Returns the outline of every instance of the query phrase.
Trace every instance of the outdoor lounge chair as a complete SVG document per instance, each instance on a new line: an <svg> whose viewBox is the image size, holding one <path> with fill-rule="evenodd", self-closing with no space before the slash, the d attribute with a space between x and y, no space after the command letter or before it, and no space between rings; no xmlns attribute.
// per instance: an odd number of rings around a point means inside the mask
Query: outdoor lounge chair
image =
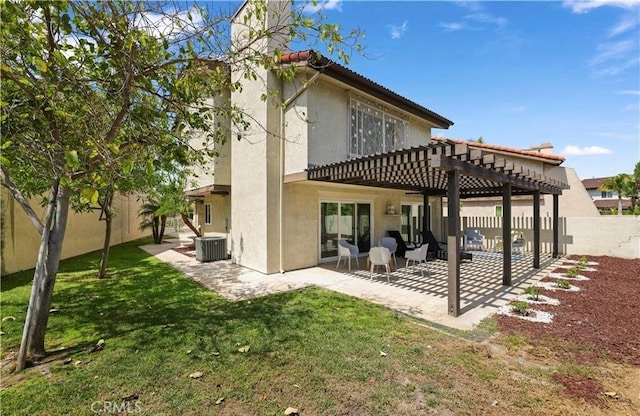
<svg viewBox="0 0 640 416"><path fill-rule="evenodd" d="M342 258L348 259L348 269L351 273L351 257L355 257L357 265L359 269L359 264L358 259L359 251L358 247L352 244L348 243L346 239L340 239L338 242L338 254L339 254L336 270L339 266Z"/></svg>
<svg viewBox="0 0 640 416"><path fill-rule="evenodd" d="M463 251L477 250L484 251L486 250L485 241L485 236L476 229L465 229L463 235Z"/></svg>
<svg viewBox="0 0 640 416"><path fill-rule="evenodd" d="M428 256L435 259L446 260L448 259L448 251L445 243L440 243L436 239L432 232L429 230L422 233L423 237L423 243L429 244ZM460 256L461 260L472 260L472 254L461 249ZM441 244L446 247L443 247L439 244Z"/></svg>
<svg viewBox="0 0 640 416"><path fill-rule="evenodd" d="M407 250L415 248L413 244L405 242L402 236L398 230L394 230L387 231L388 236L393 238L396 240L397 246L395 253L397 256L404 257L405 253Z"/></svg>

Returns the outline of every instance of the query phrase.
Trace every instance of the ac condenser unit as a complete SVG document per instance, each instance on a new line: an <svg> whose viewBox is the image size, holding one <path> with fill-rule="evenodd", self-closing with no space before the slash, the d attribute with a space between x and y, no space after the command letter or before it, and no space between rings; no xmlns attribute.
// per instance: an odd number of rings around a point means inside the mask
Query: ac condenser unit
<svg viewBox="0 0 640 416"><path fill-rule="evenodd" d="M227 254L226 245L226 238L220 237L200 237L195 239L196 256L196 260L202 262L208 262L226 259Z"/></svg>

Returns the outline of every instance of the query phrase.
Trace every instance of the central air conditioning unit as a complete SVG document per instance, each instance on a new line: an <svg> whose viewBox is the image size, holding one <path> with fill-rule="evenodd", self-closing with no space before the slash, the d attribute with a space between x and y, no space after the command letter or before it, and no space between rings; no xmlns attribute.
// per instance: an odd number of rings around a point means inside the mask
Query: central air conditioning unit
<svg viewBox="0 0 640 416"><path fill-rule="evenodd" d="M199 237L195 239L196 256L196 260L202 262L208 262L226 259L227 255L226 242L226 238L222 237Z"/></svg>

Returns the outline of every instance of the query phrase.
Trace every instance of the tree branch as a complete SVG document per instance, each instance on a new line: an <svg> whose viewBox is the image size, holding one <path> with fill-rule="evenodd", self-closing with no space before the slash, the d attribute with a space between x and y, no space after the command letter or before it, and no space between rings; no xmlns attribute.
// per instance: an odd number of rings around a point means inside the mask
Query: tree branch
<svg viewBox="0 0 640 416"><path fill-rule="evenodd" d="M11 180L8 173L3 165L0 165L0 179L2 180L3 186L7 187L11 192L14 198L20 205L23 209L34 225L39 234L42 235L44 227L42 223L37 215L30 205L28 201L13 182Z"/></svg>

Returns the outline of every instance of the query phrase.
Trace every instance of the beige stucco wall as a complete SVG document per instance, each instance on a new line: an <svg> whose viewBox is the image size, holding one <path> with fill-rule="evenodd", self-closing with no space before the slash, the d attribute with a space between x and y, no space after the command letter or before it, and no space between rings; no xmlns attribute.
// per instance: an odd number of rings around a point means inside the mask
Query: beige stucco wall
<svg viewBox="0 0 640 416"><path fill-rule="evenodd" d="M391 203L395 205L398 210L402 202L422 202L422 196L409 196L403 191L399 191L347 185L324 184L317 182L305 181L296 183L290 183L285 186L284 223L284 267L286 271L318 265L319 259L319 221L320 203L324 201L331 202L368 202L372 204L372 245L376 245L382 236L386 236L387 230L400 230L401 215L386 215L387 204Z"/></svg>
<svg viewBox="0 0 640 416"><path fill-rule="evenodd" d="M188 189L193 189L213 184L230 185L231 181L231 155L230 124L229 119L215 116L211 123L216 129L220 129L227 138L224 142L208 143L212 140L206 137L202 132L196 131L187 132L190 146L197 150L207 148L217 152L217 156L213 158L206 157L204 162L193 167L193 174L189 182ZM226 92L214 98L207 100L207 105L212 108L216 107L225 108L229 106L230 97L231 93L227 90Z"/></svg>
<svg viewBox="0 0 640 416"><path fill-rule="evenodd" d="M232 104L245 111L245 119L251 121L251 126L248 130L232 131L231 136L231 182L232 186L231 199L232 212L229 245L232 260L238 264L265 273L276 273L279 267L279 210L280 158L280 110L276 102L259 100L261 96L279 88L281 82L271 73L262 69L256 69L257 80L243 79L242 64L231 68L232 81L240 80L244 86L241 91L233 91L231 96ZM236 17L239 24L232 23L232 39L241 39L247 35L247 26L258 28L274 24L282 15L281 11L291 7L288 2L268 2L271 11L265 20L256 21L251 19L244 25L245 9L240 10ZM272 53L283 39L272 38L267 41L254 43L252 47L261 49L266 53ZM237 133L241 135L241 140L236 140ZM247 42L239 40L242 45Z"/></svg>
<svg viewBox="0 0 640 416"><path fill-rule="evenodd" d="M2 235L1 266L3 275L29 269L34 267L40 242L40 236L20 205L16 203L8 191L3 188L1 205L2 209ZM78 214L70 210L62 252L63 260L103 248L105 227L104 221L99 221L100 211ZM112 204L117 215L113 221L111 243L113 245L137 239L149 235L149 231L143 231L139 229L140 219L137 214L142 203L134 196L129 197L116 195ZM34 199L32 205L42 221L44 217L44 209L39 207L38 200Z"/></svg>
<svg viewBox="0 0 640 416"><path fill-rule="evenodd" d="M199 227L203 234L227 234L231 225L231 196L227 195L206 195L203 201L196 201L194 205L195 214L195 221L194 226ZM205 204L211 204L211 224L205 224L205 219L204 210Z"/></svg>
<svg viewBox="0 0 640 416"><path fill-rule="evenodd" d="M568 237L566 247L566 254L605 256L609 256L633 259L640 259L640 216L602 216L598 218L590 217L579 217L567 218L566 227L566 233Z"/></svg>

